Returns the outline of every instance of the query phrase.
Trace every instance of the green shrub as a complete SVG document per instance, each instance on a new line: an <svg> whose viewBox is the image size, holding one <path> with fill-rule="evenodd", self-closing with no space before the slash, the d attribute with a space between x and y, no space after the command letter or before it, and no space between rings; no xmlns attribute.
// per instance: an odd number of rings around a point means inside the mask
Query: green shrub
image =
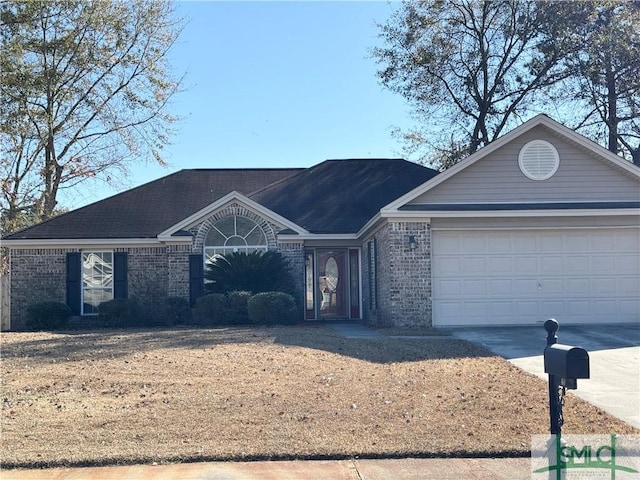
<svg viewBox="0 0 640 480"><path fill-rule="evenodd" d="M180 323L187 324L191 322L191 311L188 300L178 297L167 297L152 301L146 301L140 304L138 310L140 323L145 326L172 326Z"/></svg>
<svg viewBox="0 0 640 480"><path fill-rule="evenodd" d="M192 322L199 325L223 325L226 321L225 317L227 308L227 298L224 294L214 293L199 297L196 301L193 312Z"/></svg>
<svg viewBox="0 0 640 480"><path fill-rule="evenodd" d="M270 325L292 325L297 323L298 319L298 310L296 306L294 298L289 294L282 292L263 292L255 295L249 299L247 307L248 311L248 316L252 323Z"/></svg>
<svg viewBox="0 0 640 480"><path fill-rule="evenodd" d="M43 330L56 330L68 327L69 319L72 315L72 311L66 304L57 302L43 302L41 303L33 304L27 307L27 312L26 327L30 330L34 331Z"/></svg>
<svg viewBox="0 0 640 480"><path fill-rule="evenodd" d="M139 315L139 307L138 302L134 299L114 299L101 303L98 308L99 313L98 317L104 327L111 328L115 328L139 326L143 323Z"/></svg>
<svg viewBox="0 0 640 480"><path fill-rule="evenodd" d="M241 325L249 323L248 313L247 308L248 302L252 295L252 293L247 291L231 291L226 294L227 300L227 307L224 314L225 318L225 324L232 325Z"/></svg>
<svg viewBox="0 0 640 480"><path fill-rule="evenodd" d="M169 325L184 324L189 324L191 321L192 313L189 302L187 299L180 297L167 297L164 301L167 316L166 319Z"/></svg>

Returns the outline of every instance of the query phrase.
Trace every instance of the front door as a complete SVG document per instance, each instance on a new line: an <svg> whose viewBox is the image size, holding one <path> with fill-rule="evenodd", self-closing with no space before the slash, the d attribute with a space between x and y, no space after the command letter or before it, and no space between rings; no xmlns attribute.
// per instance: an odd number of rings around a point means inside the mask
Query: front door
<svg viewBox="0 0 640 480"><path fill-rule="evenodd" d="M359 318L360 293L359 288L359 253L357 249L337 248L320 248L313 251L306 251L306 319L330 319Z"/></svg>

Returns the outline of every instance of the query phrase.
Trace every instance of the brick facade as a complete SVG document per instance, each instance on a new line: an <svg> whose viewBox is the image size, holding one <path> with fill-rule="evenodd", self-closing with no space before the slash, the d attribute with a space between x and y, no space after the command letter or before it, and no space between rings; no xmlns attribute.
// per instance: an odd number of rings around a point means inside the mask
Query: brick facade
<svg viewBox="0 0 640 480"><path fill-rule="evenodd" d="M363 318L371 325L426 326L432 324L431 245L431 229L429 223L388 221L363 242L361 252ZM143 301L155 301L166 296L189 298L189 254L202 254L207 233L215 222L227 215L242 215L256 221L265 233L269 248L281 252L288 262L295 282L297 302L302 306L305 288L305 247L303 242L277 242L277 233L282 228L234 202L216 212L192 228L193 240L190 244L143 247L117 247L112 251L128 253L128 296ZM13 248L10 253L11 279L11 329L24 329L26 306L43 301L66 302L66 253L82 251L77 248L64 249L56 248ZM409 236L415 237L415 249L409 246ZM375 241L375 259L370 246Z"/></svg>
<svg viewBox="0 0 640 480"><path fill-rule="evenodd" d="M17 249L11 249L10 256L10 267L11 289L10 294L11 330L24 329L26 320L26 308L31 304L45 301L66 302L66 253L79 251L75 249Z"/></svg>
<svg viewBox="0 0 640 480"><path fill-rule="evenodd" d="M431 248L431 231L430 224L423 222L403 222L389 221L364 242L363 253L363 301L365 320L369 323L382 326L430 326L432 321ZM370 242L375 242L375 255L372 259L372 251L369 247ZM409 240L412 235L415 239L415 250L410 247ZM372 276L372 266L376 274Z"/></svg>
<svg viewBox="0 0 640 480"><path fill-rule="evenodd" d="M295 294L296 300L299 305L300 309L302 309L305 289L305 255L304 244L301 242L280 242L278 245L278 250L287 261L291 275L294 280Z"/></svg>

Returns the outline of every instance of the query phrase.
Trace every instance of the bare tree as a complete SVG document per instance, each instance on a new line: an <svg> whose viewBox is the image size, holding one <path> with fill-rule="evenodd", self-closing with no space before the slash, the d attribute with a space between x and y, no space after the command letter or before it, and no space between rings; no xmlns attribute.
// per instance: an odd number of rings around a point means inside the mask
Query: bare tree
<svg viewBox="0 0 640 480"><path fill-rule="evenodd" d="M174 117L168 111L169 101L178 90L181 80L171 74L167 54L181 31L182 21L176 18L172 4L166 0L139 0L121 1L99 0L66 0L50 1L34 0L29 2L5 1L0 6L1 19L0 86L1 101L0 146L3 155L0 161L1 201L4 228L13 228L20 219L47 219L55 212L59 190L116 170L125 171L132 162L138 160L162 163L161 150L168 142Z"/></svg>
<svg viewBox="0 0 640 480"><path fill-rule="evenodd" d="M464 0L406 2L380 30L384 46L373 49L374 56L382 67L378 73L383 85L407 98L425 129L404 135L416 145L427 144L430 148L427 162L446 168L464 156L495 140L508 126L512 126L528 114L537 92L559 80L565 72L560 66L560 43L551 43L541 33L541 25L549 18L538 2L517 0L478 1Z"/></svg>
<svg viewBox="0 0 640 480"><path fill-rule="evenodd" d="M640 165L640 74L640 2L625 2L601 0L596 2L568 2L562 5L566 10L571 9L567 16L578 14L583 20L576 24L573 34L576 38L576 50L567 58L567 67L571 73L567 81L560 84L554 93L559 103L572 105L572 111L566 121L590 136L600 141L613 153L620 153Z"/></svg>

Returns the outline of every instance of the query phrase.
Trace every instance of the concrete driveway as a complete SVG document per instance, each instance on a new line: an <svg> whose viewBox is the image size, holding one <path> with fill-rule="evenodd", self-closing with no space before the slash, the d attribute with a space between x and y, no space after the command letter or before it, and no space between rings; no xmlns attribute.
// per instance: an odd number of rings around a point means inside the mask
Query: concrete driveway
<svg viewBox="0 0 640 480"><path fill-rule="evenodd" d="M630 424L640 428L640 323L638 324L626 324L589 326L561 325L557 333L559 343L582 347L589 352L590 362L590 379L578 380L578 389L571 392ZM445 329L453 336L479 344L508 360L522 369L547 380L548 376L544 372L543 356L547 333L542 325L533 327L459 327Z"/></svg>

